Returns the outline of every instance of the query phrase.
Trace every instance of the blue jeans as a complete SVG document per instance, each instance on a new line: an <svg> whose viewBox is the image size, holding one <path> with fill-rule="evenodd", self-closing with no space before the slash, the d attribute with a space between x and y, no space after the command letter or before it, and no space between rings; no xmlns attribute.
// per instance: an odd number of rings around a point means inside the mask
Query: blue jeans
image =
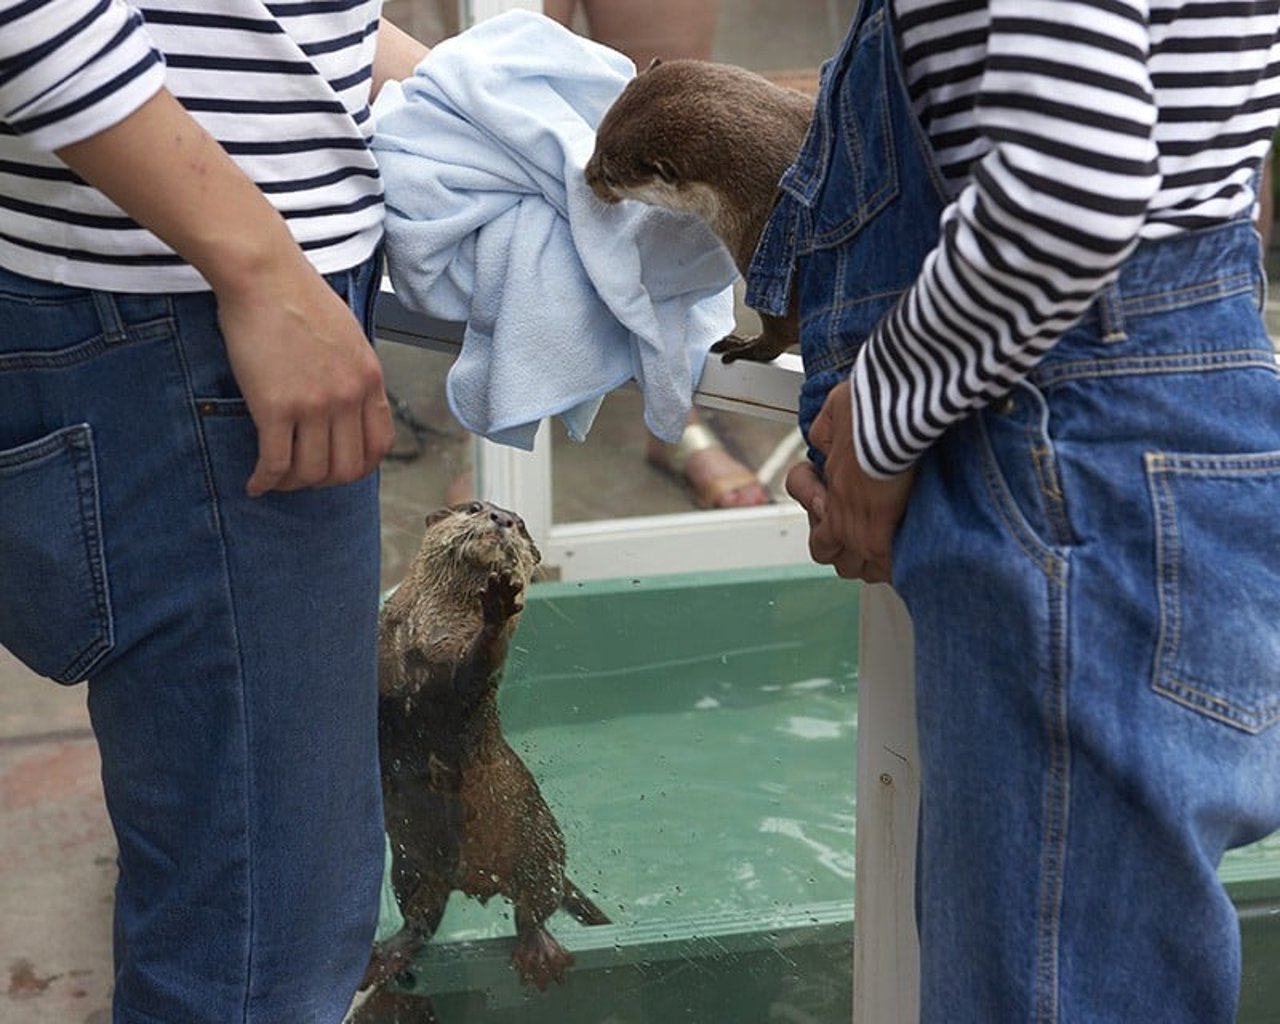
<svg viewBox="0 0 1280 1024"><path fill-rule="evenodd" d="M104 790L120 851L115 920L115 1024L334 1024L341 1019L367 962L377 911L384 839L377 763L375 639L379 581L379 531L376 475L347 486L246 498L244 488L256 458L256 434L227 363L210 294L114 295L42 283L0 269L0 642L36 671L66 684L87 678L89 710L102 757ZM375 261L328 280L368 325L378 277Z"/></svg>
<svg viewBox="0 0 1280 1024"><path fill-rule="evenodd" d="M917 911L921 949L921 1024L1230 1024L1239 987L1240 929L1215 870L1224 851L1280 829L1280 377L1259 309L1264 283L1256 233L1242 222L1139 246L1113 285L1010 398L954 426L923 459L894 551L894 582L913 618L922 789ZM799 411L804 429L936 244L944 198L940 176L904 85L888 0L861 0L844 44L824 69L811 132L789 171L748 275L748 302L776 315L797 288L806 380Z"/></svg>

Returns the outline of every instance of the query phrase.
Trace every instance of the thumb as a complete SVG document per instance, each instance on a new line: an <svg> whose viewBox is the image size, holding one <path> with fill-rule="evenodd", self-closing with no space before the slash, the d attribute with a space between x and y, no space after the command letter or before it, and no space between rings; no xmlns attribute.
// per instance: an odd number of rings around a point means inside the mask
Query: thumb
<svg viewBox="0 0 1280 1024"><path fill-rule="evenodd" d="M826 487L813 464L807 460L796 464L788 471L785 483L786 492L808 512L811 520L821 520L825 514Z"/></svg>

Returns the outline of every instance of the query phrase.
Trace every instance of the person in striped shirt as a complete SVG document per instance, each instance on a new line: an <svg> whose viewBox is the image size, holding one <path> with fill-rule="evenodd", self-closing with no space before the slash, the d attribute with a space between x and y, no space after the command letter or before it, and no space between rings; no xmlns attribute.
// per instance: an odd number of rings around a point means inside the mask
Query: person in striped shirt
<svg viewBox="0 0 1280 1024"><path fill-rule="evenodd" d="M379 276L382 191L370 144L370 96L388 76L406 77L426 49L381 20L377 0L271 4L234 0L212 5L179 0L0 0L0 642L38 672L68 684L84 679L119 853L114 1021L201 1024L341 1021L367 962L377 911L384 842L377 766L375 634L380 579L376 466L392 442L392 424L368 327Z"/></svg>
<svg viewBox="0 0 1280 1024"><path fill-rule="evenodd" d="M1280 828L1280 377L1261 313L1266 284L1252 218L1258 175L1277 123L1280 7L1274 0L867 0L824 75L813 131L787 175L749 276L748 303L780 315L797 290L806 376L800 410L812 457L789 472L788 491L809 511L811 555L846 577L894 584L912 614L921 766L918 902L922 1021L1226 1024L1234 1020L1240 981L1240 929L1216 870L1224 852Z"/></svg>

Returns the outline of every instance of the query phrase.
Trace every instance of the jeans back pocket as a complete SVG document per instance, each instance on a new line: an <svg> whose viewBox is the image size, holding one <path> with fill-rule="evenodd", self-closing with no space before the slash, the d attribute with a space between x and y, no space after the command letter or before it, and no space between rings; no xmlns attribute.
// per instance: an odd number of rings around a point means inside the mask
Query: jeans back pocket
<svg viewBox="0 0 1280 1024"><path fill-rule="evenodd" d="M1145 462L1155 518L1158 598L1160 623L1153 684L1155 691L1206 716L1255 735L1280 721L1280 453L1249 455L1181 455L1149 453Z"/></svg>
<svg viewBox="0 0 1280 1024"><path fill-rule="evenodd" d="M0 643L34 671L64 684L82 681L113 647L114 640L100 512L98 482L92 432L88 423L66 427L30 443L0 451Z"/></svg>

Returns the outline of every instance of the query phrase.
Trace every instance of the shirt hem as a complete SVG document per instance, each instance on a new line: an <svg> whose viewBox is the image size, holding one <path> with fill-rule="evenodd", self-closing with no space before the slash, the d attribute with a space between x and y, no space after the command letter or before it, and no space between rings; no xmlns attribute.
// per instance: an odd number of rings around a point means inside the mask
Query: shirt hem
<svg viewBox="0 0 1280 1024"><path fill-rule="evenodd" d="M208 283L192 265L185 263L162 267L150 266L116 266L78 261L33 251L0 238L0 266L15 274L64 286L119 293L152 294L210 291ZM374 253L382 237L382 229L378 223L337 244L305 255L320 274L342 272L363 263Z"/></svg>

